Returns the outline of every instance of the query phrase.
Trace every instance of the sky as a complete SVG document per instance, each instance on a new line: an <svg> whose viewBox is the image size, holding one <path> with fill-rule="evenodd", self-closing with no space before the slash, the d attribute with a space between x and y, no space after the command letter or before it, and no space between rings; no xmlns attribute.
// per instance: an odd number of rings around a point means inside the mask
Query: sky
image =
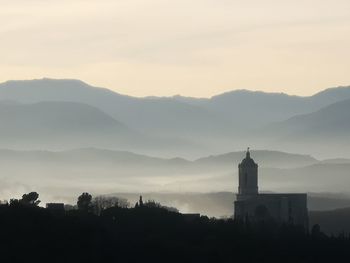
<svg viewBox="0 0 350 263"><path fill-rule="evenodd" d="M268 92L284 92L289 94L310 95L326 88L350 84L350 0L344 0L76 0L0 0L0 83L11 79L60 78L80 79L92 85L111 89L121 93L136 96L170 96L178 94L186 96L207 97L230 90L241 89L260 90Z"/></svg>

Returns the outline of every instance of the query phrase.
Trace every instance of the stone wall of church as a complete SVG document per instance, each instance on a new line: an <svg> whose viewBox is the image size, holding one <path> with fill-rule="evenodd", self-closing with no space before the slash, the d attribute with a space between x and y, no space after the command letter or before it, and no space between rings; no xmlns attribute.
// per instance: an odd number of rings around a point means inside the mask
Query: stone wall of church
<svg viewBox="0 0 350 263"><path fill-rule="evenodd" d="M259 194L240 201L235 201L235 219L248 220L252 222L272 220L278 223L287 223L306 226L304 227L308 228L307 194Z"/></svg>

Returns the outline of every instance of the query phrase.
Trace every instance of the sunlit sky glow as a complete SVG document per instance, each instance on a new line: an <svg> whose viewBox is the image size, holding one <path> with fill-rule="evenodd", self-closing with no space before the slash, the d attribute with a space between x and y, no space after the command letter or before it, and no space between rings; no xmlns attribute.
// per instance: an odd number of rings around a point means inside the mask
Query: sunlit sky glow
<svg viewBox="0 0 350 263"><path fill-rule="evenodd" d="M137 96L157 95L166 96L177 94L188 96L205 97L235 89L243 89L285 92L290 94L309 95L325 88L342 85L350 85L350 0L139 0L0 0L0 82L12 79L29 79L46 77L80 79L92 85L106 87L121 93Z"/></svg>

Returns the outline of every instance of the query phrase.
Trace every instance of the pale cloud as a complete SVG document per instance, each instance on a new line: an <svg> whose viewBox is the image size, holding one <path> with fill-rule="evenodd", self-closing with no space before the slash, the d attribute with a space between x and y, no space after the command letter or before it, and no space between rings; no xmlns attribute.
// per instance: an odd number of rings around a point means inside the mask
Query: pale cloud
<svg viewBox="0 0 350 263"><path fill-rule="evenodd" d="M175 0L95 0L20 0L0 1L0 80L47 77L78 78L98 86L105 86L119 92L138 96L179 94L195 96L208 96L231 89L242 88L271 91L282 91L294 94L310 94L329 86L349 84L350 52L350 2L346 0L306 0L302 1L280 0L230 0Z"/></svg>

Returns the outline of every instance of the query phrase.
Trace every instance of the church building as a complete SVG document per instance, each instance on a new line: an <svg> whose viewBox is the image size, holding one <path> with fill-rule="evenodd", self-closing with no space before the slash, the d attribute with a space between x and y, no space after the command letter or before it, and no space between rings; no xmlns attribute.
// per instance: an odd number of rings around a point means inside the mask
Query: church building
<svg viewBox="0 0 350 263"><path fill-rule="evenodd" d="M239 220L252 222L267 221L267 220L276 222L278 224L284 223L303 226L307 229L308 223L307 194L290 193L264 194L259 193L258 188L258 166L250 156L249 148L247 149L246 156L238 166L239 172L239 184L237 198L234 204L234 215L235 219Z"/></svg>

